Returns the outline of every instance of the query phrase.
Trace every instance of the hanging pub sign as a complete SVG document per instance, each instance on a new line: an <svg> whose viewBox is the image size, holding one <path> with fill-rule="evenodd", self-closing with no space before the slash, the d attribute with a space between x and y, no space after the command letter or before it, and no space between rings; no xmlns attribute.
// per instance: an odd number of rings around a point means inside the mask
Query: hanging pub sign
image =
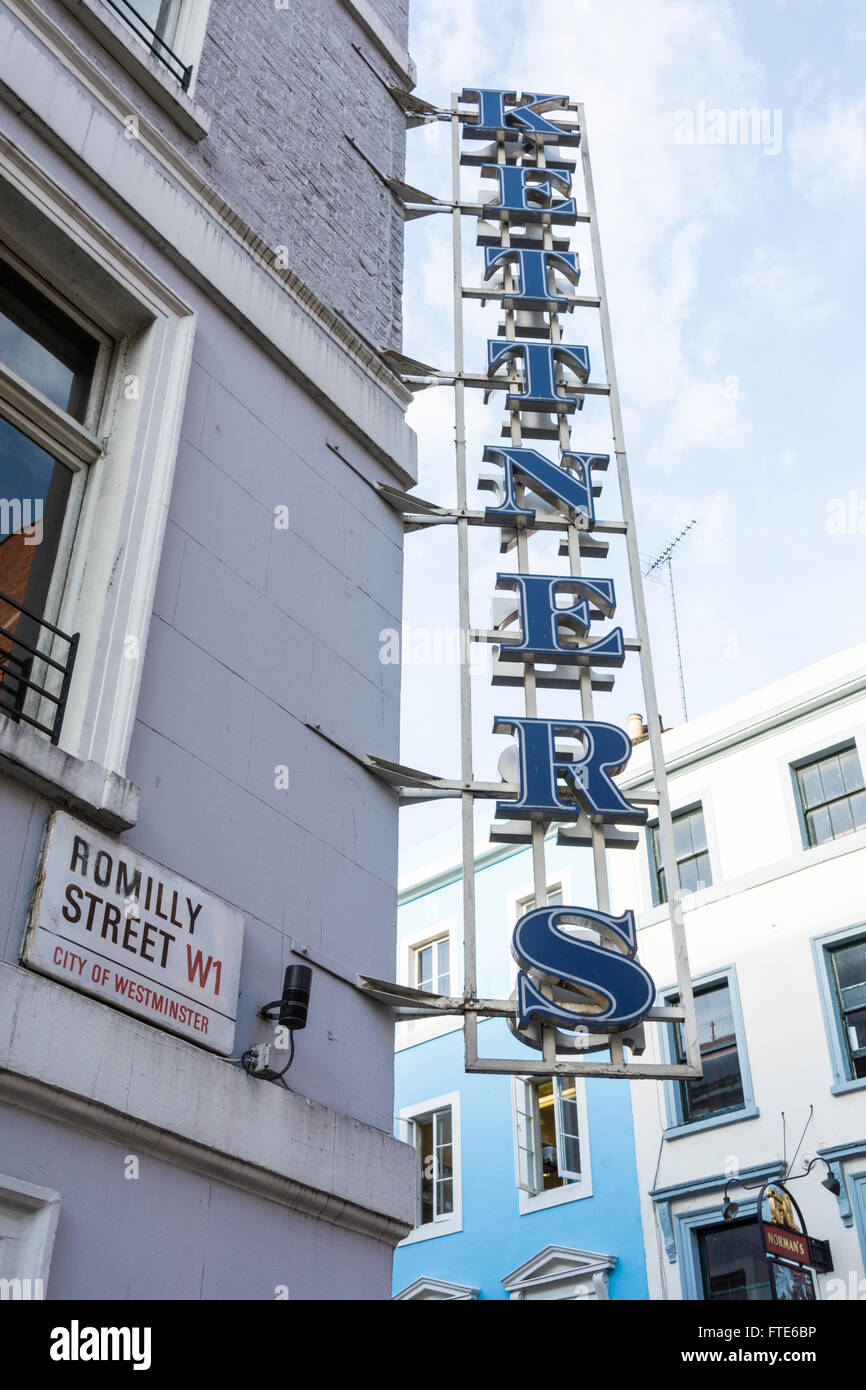
<svg viewBox="0 0 866 1390"><path fill-rule="evenodd" d="M451 124L452 197L443 200L390 179L410 218L444 212L452 221L454 288L454 364L443 371L396 353L387 354L411 390L444 385L454 389L457 505L449 508L381 485L383 496L404 515L407 531L452 524L457 533L460 644L461 764L459 779L438 778L376 757L367 763L409 802L451 795L462 803L464 998L424 1000L423 1012L463 1013L467 1071L695 1078L702 1072L681 910L670 913L678 992L677 1007L657 1007L655 984L639 961L635 913L611 910L606 851L636 849L651 806L657 806L663 867L668 885L678 880L647 623L583 106L562 95L469 87L442 109L394 89L411 126L439 120ZM475 944L475 801L495 800L491 841L531 847L535 904L513 924L511 951L519 970L511 1000L479 1000ZM654 785L641 797L628 798L617 781L633 751L629 734L596 711L627 659L640 662ZM478 781L474 768L470 643L489 644L492 684L505 692L492 731L511 740L499 761L500 783ZM554 830L559 844L593 854L595 901L549 905L544 842ZM502 561L487 630L471 625L471 538L497 533ZM484 1016L504 1017L515 1036L541 1058L479 1057L477 1021ZM504 398L504 412L472 454L466 441L466 389ZM468 298L493 307L499 318L471 370L465 364L464 305ZM645 1050L645 1023L681 1028L683 1061L636 1061ZM611 442L588 429L577 431L585 400L598 397L609 402ZM602 373L567 325L594 315L602 346ZM479 257L476 282L463 284L462 222L474 216ZM611 545L624 545L630 592L624 619L608 560ZM569 229L588 227L591 284L583 290L580 252L570 245ZM606 514L600 501L611 462L617 477L619 513ZM573 714L554 718L543 706L550 689L570 695ZM559 568L537 558L537 538L558 540ZM464 194L461 170L471 168L484 185L476 200ZM472 481L493 500L481 507L470 496L472 463L489 466ZM400 1008L422 1002L380 987ZM522 693L522 710L513 708L515 692Z"/></svg>
<svg viewBox="0 0 866 1390"><path fill-rule="evenodd" d="M243 925L243 913L184 878L132 851L129 847L58 810L49 819L21 957L22 963L52 978L223 1055L232 1052L238 998Z"/></svg>
<svg viewBox="0 0 866 1390"><path fill-rule="evenodd" d="M817 1299L811 1245L802 1214L791 1194L781 1181L775 1181L761 1189L758 1204L758 1217L761 1222L772 1298L777 1301L811 1301Z"/></svg>

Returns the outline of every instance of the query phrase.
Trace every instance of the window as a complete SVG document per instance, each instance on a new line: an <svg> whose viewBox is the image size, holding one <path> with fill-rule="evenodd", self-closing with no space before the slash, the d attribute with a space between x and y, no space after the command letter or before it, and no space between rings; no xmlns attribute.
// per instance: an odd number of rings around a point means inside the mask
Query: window
<svg viewBox="0 0 866 1390"><path fill-rule="evenodd" d="M5 1297L18 1300L44 1299L60 1205L60 1195L55 1191L35 1186L0 1173L0 1278L7 1282Z"/></svg>
<svg viewBox="0 0 866 1390"><path fill-rule="evenodd" d="M866 824L866 789L856 747L852 744L794 767L800 814L805 847L814 847L850 833Z"/></svg>
<svg viewBox="0 0 866 1390"><path fill-rule="evenodd" d="M452 1217L454 1208L452 1113L450 1107L413 1120L416 1152L416 1224L420 1226Z"/></svg>
<svg viewBox="0 0 866 1390"><path fill-rule="evenodd" d="M535 908L536 902L534 893L530 893L518 899L516 904L515 921L519 920L526 913ZM547 896L547 906L562 905L564 901L562 884L548 885Z"/></svg>
<svg viewBox="0 0 866 1390"><path fill-rule="evenodd" d="M866 1078L866 935L857 940L827 949L834 992L834 1000L843 1043L849 1080Z"/></svg>
<svg viewBox="0 0 866 1390"><path fill-rule="evenodd" d="M678 812L673 817L674 842L680 888L689 894L712 885L712 877L702 805L698 806ZM657 906L667 902L667 892L661 850L659 827L657 822L648 827L650 839L653 900Z"/></svg>
<svg viewBox="0 0 866 1390"><path fill-rule="evenodd" d="M183 7L183 0L133 0L105 0L109 7L121 18L131 31L149 47L152 53L180 83L184 90L189 87L192 75L192 66L186 66L177 53L179 21Z"/></svg>
<svg viewBox="0 0 866 1390"><path fill-rule="evenodd" d="M697 1232L703 1299L707 1301L768 1301L771 1297L766 1256L758 1221L751 1219L703 1229Z"/></svg>
<svg viewBox="0 0 866 1390"><path fill-rule="evenodd" d="M401 1136L415 1149L415 1228L406 1239L405 1244L461 1230L460 1152L459 1145L459 1092L401 1110Z"/></svg>
<svg viewBox="0 0 866 1390"><path fill-rule="evenodd" d="M552 1078L538 1081L515 1077L513 1081L515 1136L515 1173L518 1188L533 1197L559 1190L582 1181L580 1106L575 1078Z"/></svg>
<svg viewBox="0 0 866 1390"><path fill-rule="evenodd" d="M447 934L413 949L414 975L414 987L436 994L450 995L450 939Z"/></svg>
<svg viewBox="0 0 866 1390"><path fill-rule="evenodd" d="M698 1035L704 1076L699 1080L668 1083L673 1104L669 1106L669 1129L717 1121L728 1114L734 1119L742 1119L757 1113L750 1092L751 1088L734 977L731 971L695 987L694 994ZM686 1060L680 1023L670 1024L670 1056L675 1062L682 1063ZM679 995L672 993L665 996L665 1003L676 1006L679 1002Z"/></svg>
<svg viewBox="0 0 866 1390"><path fill-rule="evenodd" d="M54 630L89 467L100 451L92 435L98 421L112 344L105 336L9 259L0 258L0 709L55 736L62 718L65 674L75 643Z"/></svg>

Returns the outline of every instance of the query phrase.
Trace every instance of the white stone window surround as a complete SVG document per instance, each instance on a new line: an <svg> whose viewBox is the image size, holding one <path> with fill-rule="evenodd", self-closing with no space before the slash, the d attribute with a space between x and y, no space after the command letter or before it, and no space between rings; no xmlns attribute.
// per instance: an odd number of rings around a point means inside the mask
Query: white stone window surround
<svg viewBox="0 0 866 1390"><path fill-rule="evenodd" d="M527 1191L516 1183L520 1216L577 1201L592 1196L593 1192L585 1078L576 1077L575 1083L578 1118L578 1136L580 1152L580 1179L549 1190L539 1189L533 1193ZM512 1120L515 1148L517 1144L517 1083L526 1080L532 1085L533 1078L513 1078L512 1091ZM515 1156L515 1175L517 1180L517 1161ZM532 1103L537 1106L537 1098Z"/></svg>
<svg viewBox="0 0 866 1390"><path fill-rule="evenodd" d="M0 721L0 758L5 767L39 786L58 781L69 805L76 805L75 790L89 779L93 790L77 800L114 828L134 824L136 799L123 779L133 724L174 471L195 327L194 312L6 138L0 135L0 238L19 259L114 338L115 348L99 421L93 432L99 451L88 467L78 523L55 621L62 631L82 634L59 749L5 718ZM126 398L131 378L136 380L137 398ZM101 790L93 768L105 774Z"/></svg>
<svg viewBox="0 0 866 1390"><path fill-rule="evenodd" d="M460 1091L456 1091L404 1107L399 1111L400 1137L414 1147L414 1120L423 1118L435 1112L451 1109L452 1135L453 1210L449 1217L433 1221L413 1228L399 1244L407 1245L456 1233L462 1231L462 1153L460 1103Z"/></svg>
<svg viewBox="0 0 866 1390"><path fill-rule="evenodd" d="M186 66L192 66L192 76L187 92L169 69L153 55L144 39L140 37L102 0L59 0L103 46L150 97L171 117L185 134L198 141L208 136L210 117L193 99L206 31L211 0L182 0L170 47Z"/></svg>
<svg viewBox="0 0 866 1390"><path fill-rule="evenodd" d="M0 1280L15 1281L18 1287L10 1288L4 1282L5 1297L39 1299L44 1298L60 1207L60 1194L55 1191L30 1184L15 1177L0 1173Z"/></svg>
<svg viewBox="0 0 866 1390"><path fill-rule="evenodd" d="M424 946L444 938L448 938L451 983L449 992L451 996L459 995L462 989L460 966L460 940L457 918L448 918L434 925L426 926L406 937L400 943L399 982L417 988L415 972L418 951ZM395 1050L399 1052L406 1048L463 1028L461 1016L447 1015L398 1023L395 1036Z"/></svg>

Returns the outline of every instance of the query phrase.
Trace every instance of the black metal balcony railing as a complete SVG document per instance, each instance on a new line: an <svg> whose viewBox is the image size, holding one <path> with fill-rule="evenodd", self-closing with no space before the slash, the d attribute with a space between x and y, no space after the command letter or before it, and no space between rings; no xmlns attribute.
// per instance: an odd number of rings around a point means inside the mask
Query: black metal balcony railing
<svg viewBox="0 0 866 1390"><path fill-rule="evenodd" d="M34 727L49 736L54 745L59 741L80 634L68 635L28 610L0 591L0 712ZM64 663L47 651L38 649L41 641L54 651L58 640L66 645L66 659ZM38 717L44 700L53 706L53 718L47 723ZM45 643L41 629L51 636Z"/></svg>
<svg viewBox="0 0 866 1390"><path fill-rule="evenodd" d="M128 0L103 0L147 45L153 54L179 82L183 90L187 91L190 85L194 65L187 66L151 25Z"/></svg>

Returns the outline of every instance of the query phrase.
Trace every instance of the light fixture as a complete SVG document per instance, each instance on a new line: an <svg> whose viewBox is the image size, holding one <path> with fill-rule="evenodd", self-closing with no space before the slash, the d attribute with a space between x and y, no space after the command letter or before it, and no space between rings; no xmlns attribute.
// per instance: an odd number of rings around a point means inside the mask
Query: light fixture
<svg viewBox="0 0 866 1390"><path fill-rule="evenodd" d="M837 1197L840 1195L841 1187L838 1179L828 1164L828 1169L827 1176L822 1180L821 1185L829 1191L833 1195Z"/></svg>
<svg viewBox="0 0 866 1390"><path fill-rule="evenodd" d="M725 1202L722 1214L724 1222L729 1222L733 1220L739 1212L739 1208L737 1203L730 1199Z"/></svg>
<svg viewBox="0 0 866 1390"><path fill-rule="evenodd" d="M303 1029L306 1025L312 978L312 968L305 965L290 965L285 971L283 991L281 999L265 1005L259 1010L260 1016L270 1021L275 1021L292 1032Z"/></svg>

